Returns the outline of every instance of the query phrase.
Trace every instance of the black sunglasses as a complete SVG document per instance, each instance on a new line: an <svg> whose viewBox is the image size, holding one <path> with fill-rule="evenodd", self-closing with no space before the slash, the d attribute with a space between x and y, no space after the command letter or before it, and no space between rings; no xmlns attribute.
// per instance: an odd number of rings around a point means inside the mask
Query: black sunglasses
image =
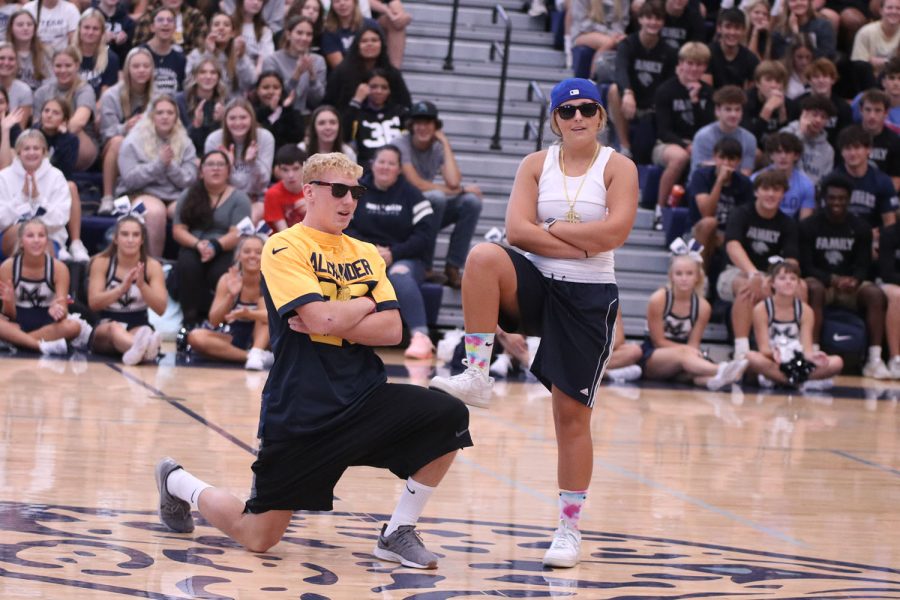
<svg viewBox="0 0 900 600"><path fill-rule="evenodd" d="M362 198L367 189L364 185L356 185L352 186L340 183L335 183L316 180L309 182L312 184L330 187L332 196L338 199L342 198L349 192L351 196L354 200L358 200Z"/></svg>
<svg viewBox="0 0 900 600"><path fill-rule="evenodd" d="M584 118L590 118L595 116L600 108L600 104L596 103L585 103L587 104L575 105L562 105L556 109L557 113L562 120L569 120L575 117L576 111L579 111Z"/></svg>

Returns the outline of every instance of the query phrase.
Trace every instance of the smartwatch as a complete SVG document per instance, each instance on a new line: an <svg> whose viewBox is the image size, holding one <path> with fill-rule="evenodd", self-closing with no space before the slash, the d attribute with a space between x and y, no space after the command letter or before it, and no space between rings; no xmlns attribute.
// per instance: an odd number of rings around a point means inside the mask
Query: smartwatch
<svg viewBox="0 0 900 600"><path fill-rule="evenodd" d="M550 229L552 225L556 223L558 219L554 217L550 217L545 220L542 225L543 230L549 232Z"/></svg>

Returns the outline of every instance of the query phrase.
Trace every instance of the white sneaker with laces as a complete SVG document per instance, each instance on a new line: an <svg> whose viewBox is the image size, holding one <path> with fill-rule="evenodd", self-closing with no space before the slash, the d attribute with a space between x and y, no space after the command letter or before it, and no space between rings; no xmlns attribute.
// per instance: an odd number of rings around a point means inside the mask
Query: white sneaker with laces
<svg viewBox="0 0 900 600"><path fill-rule="evenodd" d="M97 210L97 215L109 215L113 213L115 209L114 202L114 198L111 196L105 196L101 198L99 206Z"/></svg>
<svg viewBox="0 0 900 600"><path fill-rule="evenodd" d="M260 371L265 370L265 350L254 347L249 350L245 364L245 369L248 370Z"/></svg>
<svg viewBox="0 0 900 600"><path fill-rule="evenodd" d="M606 373L609 380L615 382L627 382L636 381L640 379L642 375L642 370L640 366L636 364L614 369L608 369Z"/></svg>
<svg viewBox="0 0 900 600"><path fill-rule="evenodd" d="M570 528L564 521L560 521L560 524L555 533L551 544L544 556L542 561L544 566L567 568L573 567L578 564L580 551L581 535L577 529Z"/></svg>
<svg viewBox="0 0 900 600"><path fill-rule="evenodd" d="M40 340L39 345L40 352L44 355L66 355L68 352L68 346L65 339L59 339L50 341Z"/></svg>
<svg viewBox="0 0 900 600"><path fill-rule="evenodd" d="M900 355L891 358L888 364L888 368L893 379L900 379Z"/></svg>
<svg viewBox="0 0 900 600"><path fill-rule="evenodd" d="M122 361L125 365L132 366L136 365L142 362L152 337L152 330L148 327L140 327L133 336L132 346L122 355Z"/></svg>
<svg viewBox="0 0 900 600"><path fill-rule="evenodd" d="M492 386L494 382L494 378L486 376L480 369L473 367L468 367L466 371L458 375L449 377L437 376L432 378L429 387L453 396L472 406L486 408L490 407ZM467 360L463 359L464 364L468 365Z"/></svg>
<svg viewBox="0 0 900 600"><path fill-rule="evenodd" d="M717 375L707 382L707 388L714 391L741 380L749 362L745 359L739 359L720 364Z"/></svg>
<svg viewBox="0 0 900 600"><path fill-rule="evenodd" d="M60 247L57 253L57 257L59 261L66 262L70 262L73 260L71 255L65 247Z"/></svg>
<svg viewBox="0 0 900 600"><path fill-rule="evenodd" d="M144 354L143 361L150 362L155 361L158 357L161 347L162 337L161 333L157 331L153 331L150 336L148 344Z"/></svg>
<svg viewBox="0 0 900 600"><path fill-rule="evenodd" d="M79 313L73 313L68 316L68 319L76 321L80 327L80 331L77 337L73 339L71 343L72 347L78 350L87 350L89 345L90 339L93 329L91 325L87 321L83 319Z"/></svg>
<svg viewBox="0 0 900 600"><path fill-rule="evenodd" d="M75 262L84 263L90 261L90 256L82 241L80 240L73 240L69 245L69 252Z"/></svg>
<svg viewBox="0 0 900 600"><path fill-rule="evenodd" d="M880 358L876 360L869 360L863 368L863 376L865 377L883 380L892 378L892 374L888 369L883 360Z"/></svg>

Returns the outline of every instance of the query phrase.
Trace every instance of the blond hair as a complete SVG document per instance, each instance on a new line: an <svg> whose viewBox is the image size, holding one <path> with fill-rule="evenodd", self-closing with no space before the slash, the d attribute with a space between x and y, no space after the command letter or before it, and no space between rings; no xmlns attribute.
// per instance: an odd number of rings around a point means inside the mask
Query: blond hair
<svg viewBox="0 0 900 600"><path fill-rule="evenodd" d="M710 63L711 53L707 45L700 42L688 42L680 47L678 54L678 60L682 61L706 64Z"/></svg>
<svg viewBox="0 0 900 600"><path fill-rule="evenodd" d="M674 290L674 283L672 278L675 265L678 260L683 259L694 265L697 271L696 282L694 288L695 292L702 296L705 278L705 272L702 263L697 261L692 257L688 255L673 255L668 270L668 282L667 286L670 290Z"/></svg>
<svg viewBox="0 0 900 600"><path fill-rule="evenodd" d="M82 14L78 22L78 26L75 31L72 43L80 52L82 43L80 37L81 23L89 19L95 19L99 22L101 33L101 40L96 49L95 56L94 71L102 75L105 71L108 65L108 60L109 48L102 38L106 31L106 21L105 17L101 11L95 8L88 8Z"/></svg>
<svg viewBox="0 0 900 600"><path fill-rule="evenodd" d="M327 172L335 172L341 176L357 179L363 175L363 168L353 161L348 158L344 153L336 152L323 154L314 154L304 163L303 170L303 181L308 184L312 181L319 179Z"/></svg>
<svg viewBox="0 0 900 600"><path fill-rule="evenodd" d="M140 142L140 146L148 157L156 157L161 147L167 144L171 147L176 161L181 162L186 148L191 142L181 120L178 116L178 106L174 98L167 94L161 94L152 100L133 131ZM163 102L169 103L174 107L176 116L173 128L168 140L161 139L157 133L153 119L156 107Z"/></svg>

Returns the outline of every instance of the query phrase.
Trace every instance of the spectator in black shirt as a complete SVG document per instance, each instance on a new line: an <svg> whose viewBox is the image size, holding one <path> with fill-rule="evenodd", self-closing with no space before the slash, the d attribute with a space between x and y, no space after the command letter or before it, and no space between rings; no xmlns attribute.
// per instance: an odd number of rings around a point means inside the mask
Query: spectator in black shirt
<svg viewBox="0 0 900 600"><path fill-rule="evenodd" d="M730 213L735 207L753 202L753 186L749 178L738 170L742 157L742 145L734 138L723 138L716 143L714 150L714 164L700 167L691 175L687 189L688 203L694 238L704 246L703 255L705 268L709 266L709 260L724 243L725 226Z"/></svg>
<svg viewBox="0 0 900 600"><path fill-rule="evenodd" d="M697 42L688 42L680 49L676 75L660 85L655 94L655 107L657 131L657 141L652 154L652 162L665 168L661 176L654 225L654 229L661 229L661 210L674 185L680 181L690 161L691 141L697 130L715 119L712 97L712 88L700 80L709 62L709 50L704 44Z"/></svg>
<svg viewBox="0 0 900 600"><path fill-rule="evenodd" d="M785 88L788 76L787 70L782 63L776 61L764 60L757 67L754 74L755 87L748 91L748 100L745 106L743 120L741 125L756 136L759 148L764 147L764 135L776 132L793 120L799 118L799 112L797 104L785 96Z"/></svg>
<svg viewBox="0 0 900 600"><path fill-rule="evenodd" d="M866 221L874 231L881 225L892 225L896 220L896 211L898 207L897 193L890 179L876 167L868 162L872 143L871 135L857 125L851 125L841 132L838 138L838 146L842 159L842 164L836 169L849 176L853 184L849 210Z"/></svg>
<svg viewBox="0 0 900 600"><path fill-rule="evenodd" d="M735 85L743 89L747 88L752 82L756 67L759 63L759 59L743 44L747 28L745 15L742 10L735 8L730 8L719 11L716 28L717 39L710 44L711 56L707 77L707 82L712 84L713 88L719 89L727 85Z"/></svg>
<svg viewBox="0 0 900 600"><path fill-rule="evenodd" d="M820 189L821 208L813 215L800 223L800 261L809 291L809 304L814 312L813 342L819 344L826 305L836 305L864 313L870 344L870 357L863 371L866 376L883 375L888 371L881 357L881 341L884 335L886 300L885 293L868 279L871 262L872 232L866 223L848 211L854 183L841 173L835 172L823 179Z"/></svg>
<svg viewBox="0 0 900 600"><path fill-rule="evenodd" d="M894 223L893 225L882 227L880 232L879 270L882 281L882 289L886 294L888 302L886 320L886 337L890 358L888 366L893 379L900 379L900 224Z"/></svg>
<svg viewBox="0 0 900 600"><path fill-rule="evenodd" d="M665 23L661 33L662 39L678 52L687 42L705 42L705 25L698 5L691 4L689 0L665 0Z"/></svg>
<svg viewBox="0 0 900 600"><path fill-rule="evenodd" d="M836 66L830 59L823 57L815 60L808 66L805 75L811 91L797 99L801 101L810 94L823 96L830 99L838 114L829 118L825 128L828 141L832 146L836 146L838 133L853 122L852 110L849 103L833 89L839 78Z"/></svg>
<svg viewBox="0 0 900 600"><path fill-rule="evenodd" d="M872 135L872 145L869 158L879 169L890 177L895 188L900 187L900 135L889 129L884 125L888 112L891 108L889 95L881 89L874 88L862 93L860 104L863 130Z"/></svg>
<svg viewBox="0 0 900 600"><path fill-rule="evenodd" d="M638 13L639 31L631 34L617 46L616 59L615 82L609 87L608 98L611 120L620 144L620 151L640 163L649 162L653 139L643 139L640 134L655 130L653 123L653 101L655 92L659 85L674 75L678 52L662 41L659 34L663 25L665 13L663 6L658 0L650 0L642 5ZM632 148L631 126L636 126L638 131Z"/></svg>
<svg viewBox="0 0 900 600"><path fill-rule="evenodd" d="M742 358L750 348L748 338L752 324L752 311L755 304L770 295L769 283L765 274L769 266L769 258L779 256L790 262L798 264L798 230L796 222L780 210L780 203L789 184L786 175L778 170L762 171L754 181L755 202L738 207L730 212L725 230L725 247L730 263L718 278L716 289L721 299L733 302L731 317L735 343L734 359Z"/></svg>

